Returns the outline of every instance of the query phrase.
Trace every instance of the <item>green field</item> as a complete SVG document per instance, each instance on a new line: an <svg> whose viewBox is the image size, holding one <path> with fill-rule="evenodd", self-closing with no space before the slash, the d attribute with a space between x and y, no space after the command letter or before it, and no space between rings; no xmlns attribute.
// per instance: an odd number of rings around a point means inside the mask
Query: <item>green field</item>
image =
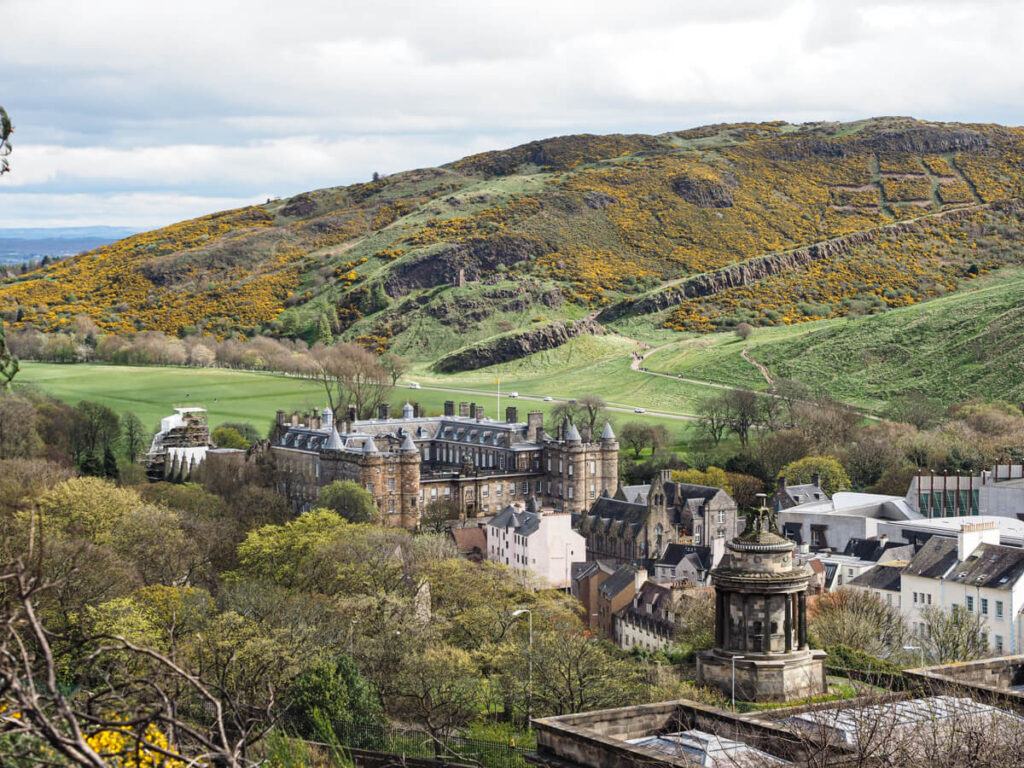
<svg viewBox="0 0 1024 768"><path fill-rule="evenodd" d="M176 405L207 407L211 426L227 421L252 423L260 432L269 427L278 409L289 410L321 408L327 403L321 386L313 381L268 373L229 370L168 367L137 367L90 364L65 365L25 362L15 382L16 389L35 388L70 404L85 400L100 402L120 413L131 411L137 414L148 428L155 429L160 419L170 414ZM395 411L408 400L417 401L428 414L441 414L445 400L476 402L484 405L488 416L495 417L499 405L493 377L482 382L480 375L476 378L447 377L436 381L416 378L425 388L413 390L400 383L391 400ZM592 391L582 386L563 391L560 387L543 387L544 379L523 379L536 390L520 386L517 380L502 377L501 416L507 405L518 405L521 420L529 410L543 411L550 424L550 410L557 403L523 399L512 400L506 394L519 388L521 395L550 393L553 397L564 399ZM692 428L692 422L628 413L613 413L609 415L615 428L628 421L663 422L672 434L678 448L684 446ZM434 386L447 388L443 391L429 388Z"/></svg>

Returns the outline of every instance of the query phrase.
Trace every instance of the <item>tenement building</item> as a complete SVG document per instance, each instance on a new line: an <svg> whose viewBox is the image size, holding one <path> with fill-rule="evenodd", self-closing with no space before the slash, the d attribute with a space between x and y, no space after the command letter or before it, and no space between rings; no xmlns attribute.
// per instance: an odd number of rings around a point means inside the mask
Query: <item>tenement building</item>
<svg viewBox="0 0 1024 768"><path fill-rule="evenodd" d="M483 406L460 402L457 415L455 402L447 401L442 416L425 417L415 405L405 404L400 418L391 418L389 405L381 406L377 419L357 420L351 406L344 419L336 421L330 409L302 416L279 411L270 448L277 468L279 489L299 512L313 508L320 488L336 480L352 480L364 486L374 497L387 524L415 529L423 508L432 502L448 501L465 517L493 515L510 503L536 497L538 503L557 512L582 513L601 495L617 491L619 445L609 424L595 440L567 421L559 426L554 437L545 431L542 412L529 412L526 422L519 422L517 407L507 407L504 422L485 418Z"/></svg>

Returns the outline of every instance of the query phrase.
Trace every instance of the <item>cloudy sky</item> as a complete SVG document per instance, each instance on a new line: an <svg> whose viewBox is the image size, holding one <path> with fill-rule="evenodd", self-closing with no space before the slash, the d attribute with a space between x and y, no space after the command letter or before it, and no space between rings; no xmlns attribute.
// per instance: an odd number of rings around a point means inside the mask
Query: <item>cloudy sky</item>
<svg viewBox="0 0 1024 768"><path fill-rule="evenodd" d="M713 122L749 120L842 120L896 114L935 119L1024 124L1024 3L987 0L774 0L406 0L0 0L0 100L15 121L13 172L0 178L0 227L122 225L145 229L213 211L315 188L366 180L372 175L447 162L470 153L569 132L662 132Z"/></svg>

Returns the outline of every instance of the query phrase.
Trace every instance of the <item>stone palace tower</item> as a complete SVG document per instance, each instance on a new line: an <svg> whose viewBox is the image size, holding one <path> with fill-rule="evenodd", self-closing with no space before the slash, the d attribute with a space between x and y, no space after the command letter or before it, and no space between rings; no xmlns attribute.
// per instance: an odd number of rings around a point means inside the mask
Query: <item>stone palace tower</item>
<svg viewBox="0 0 1024 768"><path fill-rule="evenodd" d="M727 543L728 554L711 574L716 593L716 624L715 649L698 654L697 671L698 682L716 686L729 695L732 689L734 669L736 697L741 700L761 702L785 701L824 693L827 689L824 665L824 651L809 649L807 643L807 589L811 570L793 563L794 543L778 534L775 514L763 508L750 514L744 532Z"/></svg>

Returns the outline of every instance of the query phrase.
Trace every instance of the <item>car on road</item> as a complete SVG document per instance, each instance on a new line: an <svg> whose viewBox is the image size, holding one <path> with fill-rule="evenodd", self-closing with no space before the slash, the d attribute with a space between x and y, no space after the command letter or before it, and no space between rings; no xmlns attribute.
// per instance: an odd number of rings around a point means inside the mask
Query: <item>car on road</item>
<svg viewBox="0 0 1024 768"><path fill-rule="evenodd" d="M646 409L641 407L636 407L638 408L634 408L634 413L636 413L641 414L646 412Z"/></svg>
<svg viewBox="0 0 1024 768"><path fill-rule="evenodd" d="M549 396L545 396L542 401L549 402L553 401L553 397Z"/></svg>
<svg viewBox="0 0 1024 768"><path fill-rule="evenodd" d="M508 397L511 398L518 398L519 396L518 392L513 391L515 392L512 392L508 393Z"/></svg>
<svg viewBox="0 0 1024 768"><path fill-rule="evenodd" d="M420 389L421 385L417 382L409 382L409 385L408 385L410 389Z"/></svg>

